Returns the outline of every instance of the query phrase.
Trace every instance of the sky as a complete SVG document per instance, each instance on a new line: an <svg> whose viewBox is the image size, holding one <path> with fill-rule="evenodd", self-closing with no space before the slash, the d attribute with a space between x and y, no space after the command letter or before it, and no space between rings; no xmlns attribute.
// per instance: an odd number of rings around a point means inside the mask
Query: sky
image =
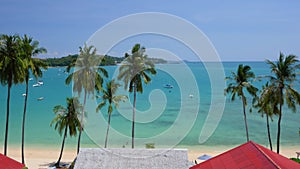
<svg viewBox="0 0 300 169"><path fill-rule="evenodd" d="M77 0L28 0L24 1L20 0L0 0L0 19L1 23L0 28L0 34L27 34L40 42L40 46L47 48L48 53L39 57L59 57L78 53L79 49L96 31L118 18L133 14L147 12L157 12L170 14L184 19L194 25L203 32L214 46L222 61L263 61L266 59L275 60L279 57L279 52L283 52L285 55L292 54L300 56L300 1L296 0L254 0L250 1L232 0L223 1L213 0L208 1L196 0L185 1L173 0L153 0L149 1L127 0L112 0L108 1L100 0L91 0L87 1ZM147 36L147 38L132 37L131 40L126 41L112 49L111 54L118 56L123 56L125 52L129 51L135 40L147 48L158 47L164 48L169 44L156 37L151 37ZM185 52L180 48L174 47L165 49L173 53L180 55L182 59L193 60L189 52ZM123 31L127 27L121 28L118 31ZM174 46L171 44L178 42L171 42L168 46ZM193 37L187 31L187 36Z"/></svg>

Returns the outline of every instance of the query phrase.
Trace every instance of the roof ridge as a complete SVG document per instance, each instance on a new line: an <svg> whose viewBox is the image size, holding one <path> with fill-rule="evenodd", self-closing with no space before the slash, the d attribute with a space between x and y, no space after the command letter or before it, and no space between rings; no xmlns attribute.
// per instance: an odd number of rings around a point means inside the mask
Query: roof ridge
<svg viewBox="0 0 300 169"><path fill-rule="evenodd" d="M258 145L254 142L253 141L249 141L249 143L251 143L258 151L264 155L267 159L268 160L271 162L272 162L272 163L276 168L280 169L281 167L273 160L272 159L272 158L267 155L261 148L262 147L258 147L260 146Z"/></svg>

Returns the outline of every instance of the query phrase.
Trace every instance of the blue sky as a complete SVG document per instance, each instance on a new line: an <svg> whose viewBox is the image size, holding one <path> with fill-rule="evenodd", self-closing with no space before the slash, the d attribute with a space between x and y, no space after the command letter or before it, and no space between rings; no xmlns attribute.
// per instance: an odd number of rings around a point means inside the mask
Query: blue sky
<svg viewBox="0 0 300 169"><path fill-rule="evenodd" d="M111 1L97 0L84 1L76 0L66 0L62 1L58 0L45 1L39 0L1 0L0 13L0 33L5 34L28 34L40 42L40 45L48 49L47 57L55 57L64 56L70 54L78 53L78 47L83 45L93 33L106 24L120 17L135 13L146 12L160 12L172 14L185 19L193 24L201 30L210 40L217 50L222 61L262 61L266 59L276 60L281 50L284 54L294 54L300 57L300 1L296 0L267 0L263 1L259 0L247 1L236 0L220 1L216 0L206 1L197 0L187 1L165 1L153 0L149 1L109 0ZM122 49L121 47L115 52L121 55L130 49ZM189 59L189 56L181 56L185 59ZM147 48L146 41L143 45ZM128 44L129 47L135 44Z"/></svg>

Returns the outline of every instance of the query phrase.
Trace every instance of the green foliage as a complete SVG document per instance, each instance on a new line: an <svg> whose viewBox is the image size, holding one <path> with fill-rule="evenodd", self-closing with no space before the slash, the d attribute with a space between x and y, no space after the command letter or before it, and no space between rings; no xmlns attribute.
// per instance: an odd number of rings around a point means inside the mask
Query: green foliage
<svg viewBox="0 0 300 169"><path fill-rule="evenodd" d="M72 138L72 136L76 136L77 132L81 127L81 124L78 118L80 114L80 110L82 109L82 105L80 104L78 99L73 97L74 98L67 98L67 108L64 107L60 105L58 105L53 108L53 112L54 112L56 116L52 121L50 125L51 127L54 123L55 125L55 130L59 130L58 131L61 136L63 132L64 133L60 155L55 165L56 167L60 166L60 161L62 157L65 141L66 138L68 134L68 128L69 130L69 134Z"/></svg>
<svg viewBox="0 0 300 169"><path fill-rule="evenodd" d="M256 92L259 90L251 84L251 79L252 81L255 77L254 73L251 71L251 67L247 65L240 64L238 67L237 72L238 73L232 72L231 71L231 76L225 78L227 79L224 80L228 80L232 82L230 83L229 83L227 88L225 90L225 95L227 94L231 94L231 100L234 101L236 96L236 95L240 97L245 104L246 105L247 105L247 101L245 96L244 93L244 89L246 89L249 94L253 96L256 96Z"/></svg>
<svg viewBox="0 0 300 169"><path fill-rule="evenodd" d="M300 159L296 158L289 158L292 160L298 163L300 163Z"/></svg>
<svg viewBox="0 0 300 169"><path fill-rule="evenodd" d="M21 145L22 145L21 149L22 153L21 152L22 159L22 163L25 164L25 159L24 154L25 156L24 150L25 128L26 110L27 106L28 90L28 84L30 73L31 71L31 73L35 78L42 77L42 73L43 74L41 69L47 69L47 65L41 60L33 57L43 53L46 53L48 51L44 48L39 46L39 42L30 37L29 37L25 34L24 36L19 39L20 55L20 56L23 60L24 64L24 71L26 87L26 94L24 102L23 120L22 125L22 141Z"/></svg>
<svg viewBox="0 0 300 169"><path fill-rule="evenodd" d="M155 147L155 143L146 143L145 146L147 149L154 149Z"/></svg>
<svg viewBox="0 0 300 169"><path fill-rule="evenodd" d="M58 131L61 136L62 134L66 127L67 128L69 129L69 134L72 138L72 136L76 136L78 129L79 131L80 126L80 122L78 118L79 114L80 116L80 111L82 107L82 106L77 98L68 98L66 99L67 103L67 108L66 108L61 105L57 105L53 108L53 112L54 112L56 116L55 117L51 122L50 126L52 126L54 123L55 130L59 130Z"/></svg>
<svg viewBox="0 0 300 169"><path fill-rule="evenodd" d="M45 59L45 61L48 65L53 67L62 66L68 66L72 63L76 61L79 55L77 54L73 54L75 55L69 55L64 57L58 58L49 58ZM102 59L100 65L100 66L111 65L116 65L116 64L121 62L124 58L122 58L110 56L105 55ZM97 57L101 57L103 56L95 55Z"/></svg>
<svg viewBox="0 0 300 169"><path fill-rule="evenodd" d="M118 80L122 80L124 83L124 88L130 92L133 92L134 98L133 104L132 137L132 148L134 148L134 127L135 121L136 97L136 93L138 92L142 93L143 91L143 83L146 84L150 83L151 79L149 75L151 74L154 75L156 74L155 66L153 62L152 61L148 59L147 55L145 53L145 47L141 47L140 44L135 44L135 45L132 49L132 50L131 54L126 53L124 61L123 61L121 66L119 67L119 71Z"/></svg>
<svg viewBox="0 0 300 169"><path fill-rule="evenodd" d="M21 57L20 53L20 39L19 35L1 35L0 38L0 62L2 66L0 74L1 80L2 85L7 85L10 87L14 84L22 83L24 80L25 74L24 70L25 66L25 63Z"/></svg>
<svg viewBox="0 0 300 169"><path fill-rule="evenodd" d="M294 84L293 83L298 80L296 80L297 73L300 67L299 61L295 55L290 55L286 56L285 57L283 53L280 53L279 59L277 61L273 62L269 60L266 61L270 66L272 74L274 74L272 76L268 76L270 80L272 86L274 86L273 91L273 92L277 97L277 99L272 101L274 102L276 106L279 105L279 109L278 114L279 115L277 127L277 153L279 153L280 143L281 124L282 112L282 107L285 103L286 104L288 108L292 110L294 112L296 112L296 106L300 104L300 93L298 93L298 91L293 88Z"/></svg>
<svg viewBox="0 0 300 169"><path fill-rule="evenodd" d="M149 60L150 60L155 64L165 64L169 62L165 60L160 58L149 58Z"/></svg>
<svg viewBox="0 0 300 169"><path fill-rule="evenodd" d="M155 75L156 73L155 66L153 62L149 59L145 53L145 47L141 47L140 44L136 44L132 49L132 53L130 54L125 53L125 58L121 65L119 69L120 72L118 76L118 80L123 80L124 84L124 88L130 92L136 91L142 93L143 91L143 81L146 85L147 84L151 81L150 74Z"/></svg>
<svg viewBox="0 0 300 169"><path fill-rule="evenodd" d="M84 47L80 47L79 50L79 55L77 59L72 61L68 66L66 69L66 72L70 72L71 68L77 68L74 72L70 73L68 77L66 78L65 83L69 85L73 80L73 91L77 93L80 96L83 89L84 94L84 98L82 111L80 120L81 124L81 126L79 132L77 151L79 154L81 135L83 128L83 120L85 112L84 111L85 106L86 102L86 98L91 94L93 95L93 94L96 88L96 90L101 90L103 81L103 77L108 77L108 73L107 72L104 68L98 66L101 62L102 58L100 57L96 57L96 48L93 46L88 46L85 43Z"/></svg>
<svg viewBox="0 0 300 169"><path fill-rule="evenodd" d="M124 58L125 57L116 57L105 55L100 65L102 66L111 65L115 65L122 62Z"/></svg>
<svg viewBox="0 0 300 169"><path fill-rule="evenodd" d="M255 98L256 98L256 94L258 90L258 89L251 84L251 81L255 78L255 74L251 71L251 67L247 65L240 64L238 67L237 72L232 72L230 77L226 77L225 81L226 80L230 80L230 82L227 87L227 88L224 89L225 96L227 94L231 94L231 100L234 101L236 96L237 95L242 101L243 109L244 119L246 134L247 141L249 141L248 126L247 122L246 113L247 99L244 92L245 88L249 94Z"/></svg>
<svg viewBox="0 0 300 169"><path fill-rule="evenodd" d="M70 55L59 58L51 58L43 59L45 63L49 66L56 67L63 66L67 66L71 64L73 62L78 58L78 54L73 54L75 55ZM124 57L117 57L105 55L102 59L100 65L101 66L115 65L121 63L124 59ZM167 63L167 61L163 59L157 58L149 58L153 63L158 64L163 64ZM97 55L95 56L101 57L103 57L99 55Z"/></svg>
<svg viewBox="0 0 300 169"><path fill-rule="evenodd" d="M0 63L1 67L0 76L0 81L2 85L7 85L8 89L7 98L6 123L5 128L4 149L4 154L5 156L7 152L8 132L9 121L10 107L10 94L12 85L24 82L25 78L25 74L24 70L26 66L25 67L25 63L23 60L20 55L20 37L17 35L0 35Z"/></svg>
<svg viewBox="0 0 300 169"><path fill-rule="evenodd" d="M104 107L108 102L108 107L107 111L108 115L108 125L106 134L105 143L104 147L107 148L108 134L110 126L111 114L113 110L113 107L118 107L120 101L126 102L125 101L128 99L127 96L123 95L116 95L117 89L121 86L118 82L117 84L114 79L106 83L106 89L102 88L101 93L102 91L103 95L99 97L103 100L102 101L97 107L96 110L97 112Z"/></svg>
<svg viewBox="0 0 300 169"><path fill-rule="evenodd" d="M46 62L48 66L56 67L57 66L67 66L69 65L77 59L78 55L79 54L74 54L76 55L69 55L64 57L58 58L49 58L45 59L45 63Z"/></svg>

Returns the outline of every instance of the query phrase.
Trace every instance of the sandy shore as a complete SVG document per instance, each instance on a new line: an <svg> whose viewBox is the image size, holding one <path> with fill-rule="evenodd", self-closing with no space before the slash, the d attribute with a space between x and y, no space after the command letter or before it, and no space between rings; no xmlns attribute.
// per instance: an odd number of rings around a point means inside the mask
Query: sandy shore
<svg viewBox="0 0 300 169"><path fill-rule="evenodd" d="M52 149L45 147L43 148L34 148L26 149L25 152L25 162L26 166L30 169L46 169L52 164L56 162L59 156L60 150L61 149ZM61 162L71 163L74 159L76 156L76 149L72 149L66 148L65 150L64 148L63 156ZM21 162L21 152L19 148L9 148L8 151L8 156L20 162ZM3 153L3 149L4 148L0 149L0 152Z"/></svg>
<svg viewBox="0 0 300 169"><path fill-rule="evenodd" d="M25 154L26 166L30 169L47 169L49 165L50 165L56 162L58 158L60 151L61 150L57 148L55 149L44 147L40 148L27 148L25 152ZM187 148L188 152L189 160L194 162L197 158L199 156L205 154L213 156L216 156L230 149L234 148L234 146L216 146L212 147L204 146L198 145L200 146L184 147L179 147L182 148ZM281 154L286 157L290 158L292 157L296 157L296 151L300 151L300 147L294 146L284 146L286 147L281 147ZM71 163L74 159L76 156L76 148L66 148L64 151L63 155L62 162ZM18 148L9 148L8 151L8 156L18 161L21 161L20 149ZM0 149L0 152L3 152L3 149ZM198 163L203 161L197 160Z"/></svg>

